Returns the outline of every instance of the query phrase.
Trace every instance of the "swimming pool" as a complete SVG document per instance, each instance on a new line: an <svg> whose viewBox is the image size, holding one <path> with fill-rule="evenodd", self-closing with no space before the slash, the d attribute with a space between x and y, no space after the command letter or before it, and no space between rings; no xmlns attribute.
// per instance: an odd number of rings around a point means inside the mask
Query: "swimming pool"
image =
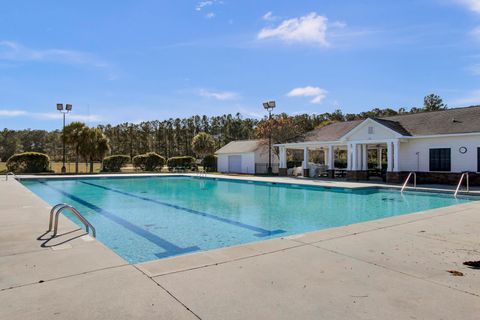
<svg viewBox="0 0 480 320"><path fill-rule="evenodd" d="M318 230L458 204L472 201L472 198L464 197L456 199L450 195L421 192L406 192L402 194L397 190L371 188L361 189L328 188L295 185L182 176L160 177L85 178L67 179L34 179L20 181L29 189L51 205L64 202L73 205L96 227L98 239L130 263L136 263L193 252L236 245L261 240ZM73 216L66 214L69 218L78 223Z"/></svg>

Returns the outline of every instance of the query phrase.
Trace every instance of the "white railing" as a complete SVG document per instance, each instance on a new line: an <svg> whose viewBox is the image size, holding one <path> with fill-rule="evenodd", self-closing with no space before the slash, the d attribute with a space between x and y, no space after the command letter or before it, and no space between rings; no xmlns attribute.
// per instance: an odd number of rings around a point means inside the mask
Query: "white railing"
<svg viewBox="0 0 480 320"><path fill-rule="evenodd" d="M410 172L405 181L401 189L401 192L403 192L405 188L406 188L409 181L412 175L413 175L414 179L413 184L414 188L416 188L417 180L416 172L412 172L414 171Z"/></svg>
<svg viewBox="0 0 480 320"><path fill-rule="evenodd" d="M5 181L8 181L8 176L11 175L14 177L15 180L16 176L13 172L7 172L5 175Z"/></svg>
<svg viewBox="0 0 480 320"><path fill-rule="evenodd" d="M464 178L466 177L466 192L469 192L469 173L467 172L466 172L462 173L462 174L458 184L454 194L454 197L457 197L458 192L459 192Z"/></svg>

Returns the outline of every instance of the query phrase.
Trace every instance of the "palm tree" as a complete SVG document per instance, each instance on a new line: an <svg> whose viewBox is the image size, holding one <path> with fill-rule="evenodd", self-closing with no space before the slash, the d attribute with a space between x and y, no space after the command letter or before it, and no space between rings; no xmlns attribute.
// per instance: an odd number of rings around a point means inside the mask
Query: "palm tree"
<svg viewBox="0 0 480 320"><path fill-rule="evenodd" d="M110 150L109 141L107 137L103 133L100 129L96 128L91 128L85 127L81 132L80 136L80 140L79 151L82 156L86 161L90 162L90 173L93 173L93 164L95 160L102 161L105 156Z"/></svg>
<svg viewBox="0 0 480 320"><path fill-rule="evenodd" d="M66 143L70 145L74 148L76 157L75 160L75 173L78 173L78 168L80 153L80 149L79 151L80 145L81 133L84 128L86 127L84 123L78 122L73 122L66 126L65 127L65 131Z"/></svg>
<svg viewBox="0 0 480 320"><path fill-rule="evenodd" d="M215 149L215 142L212 136L211 135L204 132L201 132L194 137L192 141L192 149L197 155L203 159L206 155L210 155L214 153Z"/></svg>

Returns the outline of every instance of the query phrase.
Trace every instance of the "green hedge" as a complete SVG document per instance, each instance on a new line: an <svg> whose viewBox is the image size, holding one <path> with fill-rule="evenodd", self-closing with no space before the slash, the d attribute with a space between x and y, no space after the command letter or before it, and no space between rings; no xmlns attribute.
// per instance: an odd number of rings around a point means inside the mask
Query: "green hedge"
<svg viewBox="0 0 480 320"><path fill-rule="evenodd" d="M167 166L171 169L178 167L186 169L193 169L197 166L195 165L196 159L190 156L183 156L179 157L172 157L167 160Z"/></svg>
<svg viewBox="0 0 480 320"><path fill-rule="evenodd" d="M24 153L16 154L10 157L6 162L7 170L16 173L33 173L48 172L49 170L50 160L48 155L42 153L34 152L26 152Z"/></svg>
<svg viewBox="0 0 480 320"><path fill-rule="evenodd" d="M126 164L130 162L130 157L126 155L113 155L103 159L102 167L102 171L107 172L120 172L122 167L126 165Z"/></svg>
<svg viewBox="0 0 480 320"><path fill-rule="evenodd" d="M205 171L212 172L216 172L217 170L217 157L214 155L206 155L202 161L202 166L203 166Z"/></svg>
<svg viewBox="0 0 480 320"><path fill-rule="evenodd" d="M165 158L154 152L150 152L145 154L144 154L133 157L132 162L134 167L140 169L144 171L155 171L159 169L161 170L165 163Z"/></svg>

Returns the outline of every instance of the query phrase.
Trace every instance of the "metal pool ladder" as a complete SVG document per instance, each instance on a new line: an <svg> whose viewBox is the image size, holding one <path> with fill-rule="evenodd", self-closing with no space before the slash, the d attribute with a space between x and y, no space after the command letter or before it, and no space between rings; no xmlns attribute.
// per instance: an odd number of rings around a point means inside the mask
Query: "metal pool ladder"
<svg viewBox="0 0 480 320"><path fill-rule="evenodd" d="M413 175L414 179L414 188L416 188L416 183L417 179L416 172L412 172L414 171L410 172L405 181L401 189L401 192L403 192L405 188L406 188L409 181L412 175Z"/></svg>
<svg viewBox="0 0 480 320"><path fill-rule="evenodd" d="M5 181L8 181L8 176L11 175L15 178L16 178L16 175L12 172L7 172L5 175Z"/></svg>
<svg viewBox="0 0 480 320"><path fill-rule="evenodd" d="M459 192L464 178L466 177L466 192L469 192L469 173L467 172L466 172L462 173L462 174L458 184L454 194L454 197L457 197L458 192Z"/></svg>
<svg viewBox="0 0 480 320"><path fill-rule="evenodd" d="M96 237L96 231L92 224L76 209L72 206L64 203L60 203L54 206L53 206L50 212L49 227L48 232L52 231L53 226L53 236L57 235L59 215L62 211L67 210L74 214L86 227L86 231L88 234L91 228L92 234L95 239Z"/></svg>

